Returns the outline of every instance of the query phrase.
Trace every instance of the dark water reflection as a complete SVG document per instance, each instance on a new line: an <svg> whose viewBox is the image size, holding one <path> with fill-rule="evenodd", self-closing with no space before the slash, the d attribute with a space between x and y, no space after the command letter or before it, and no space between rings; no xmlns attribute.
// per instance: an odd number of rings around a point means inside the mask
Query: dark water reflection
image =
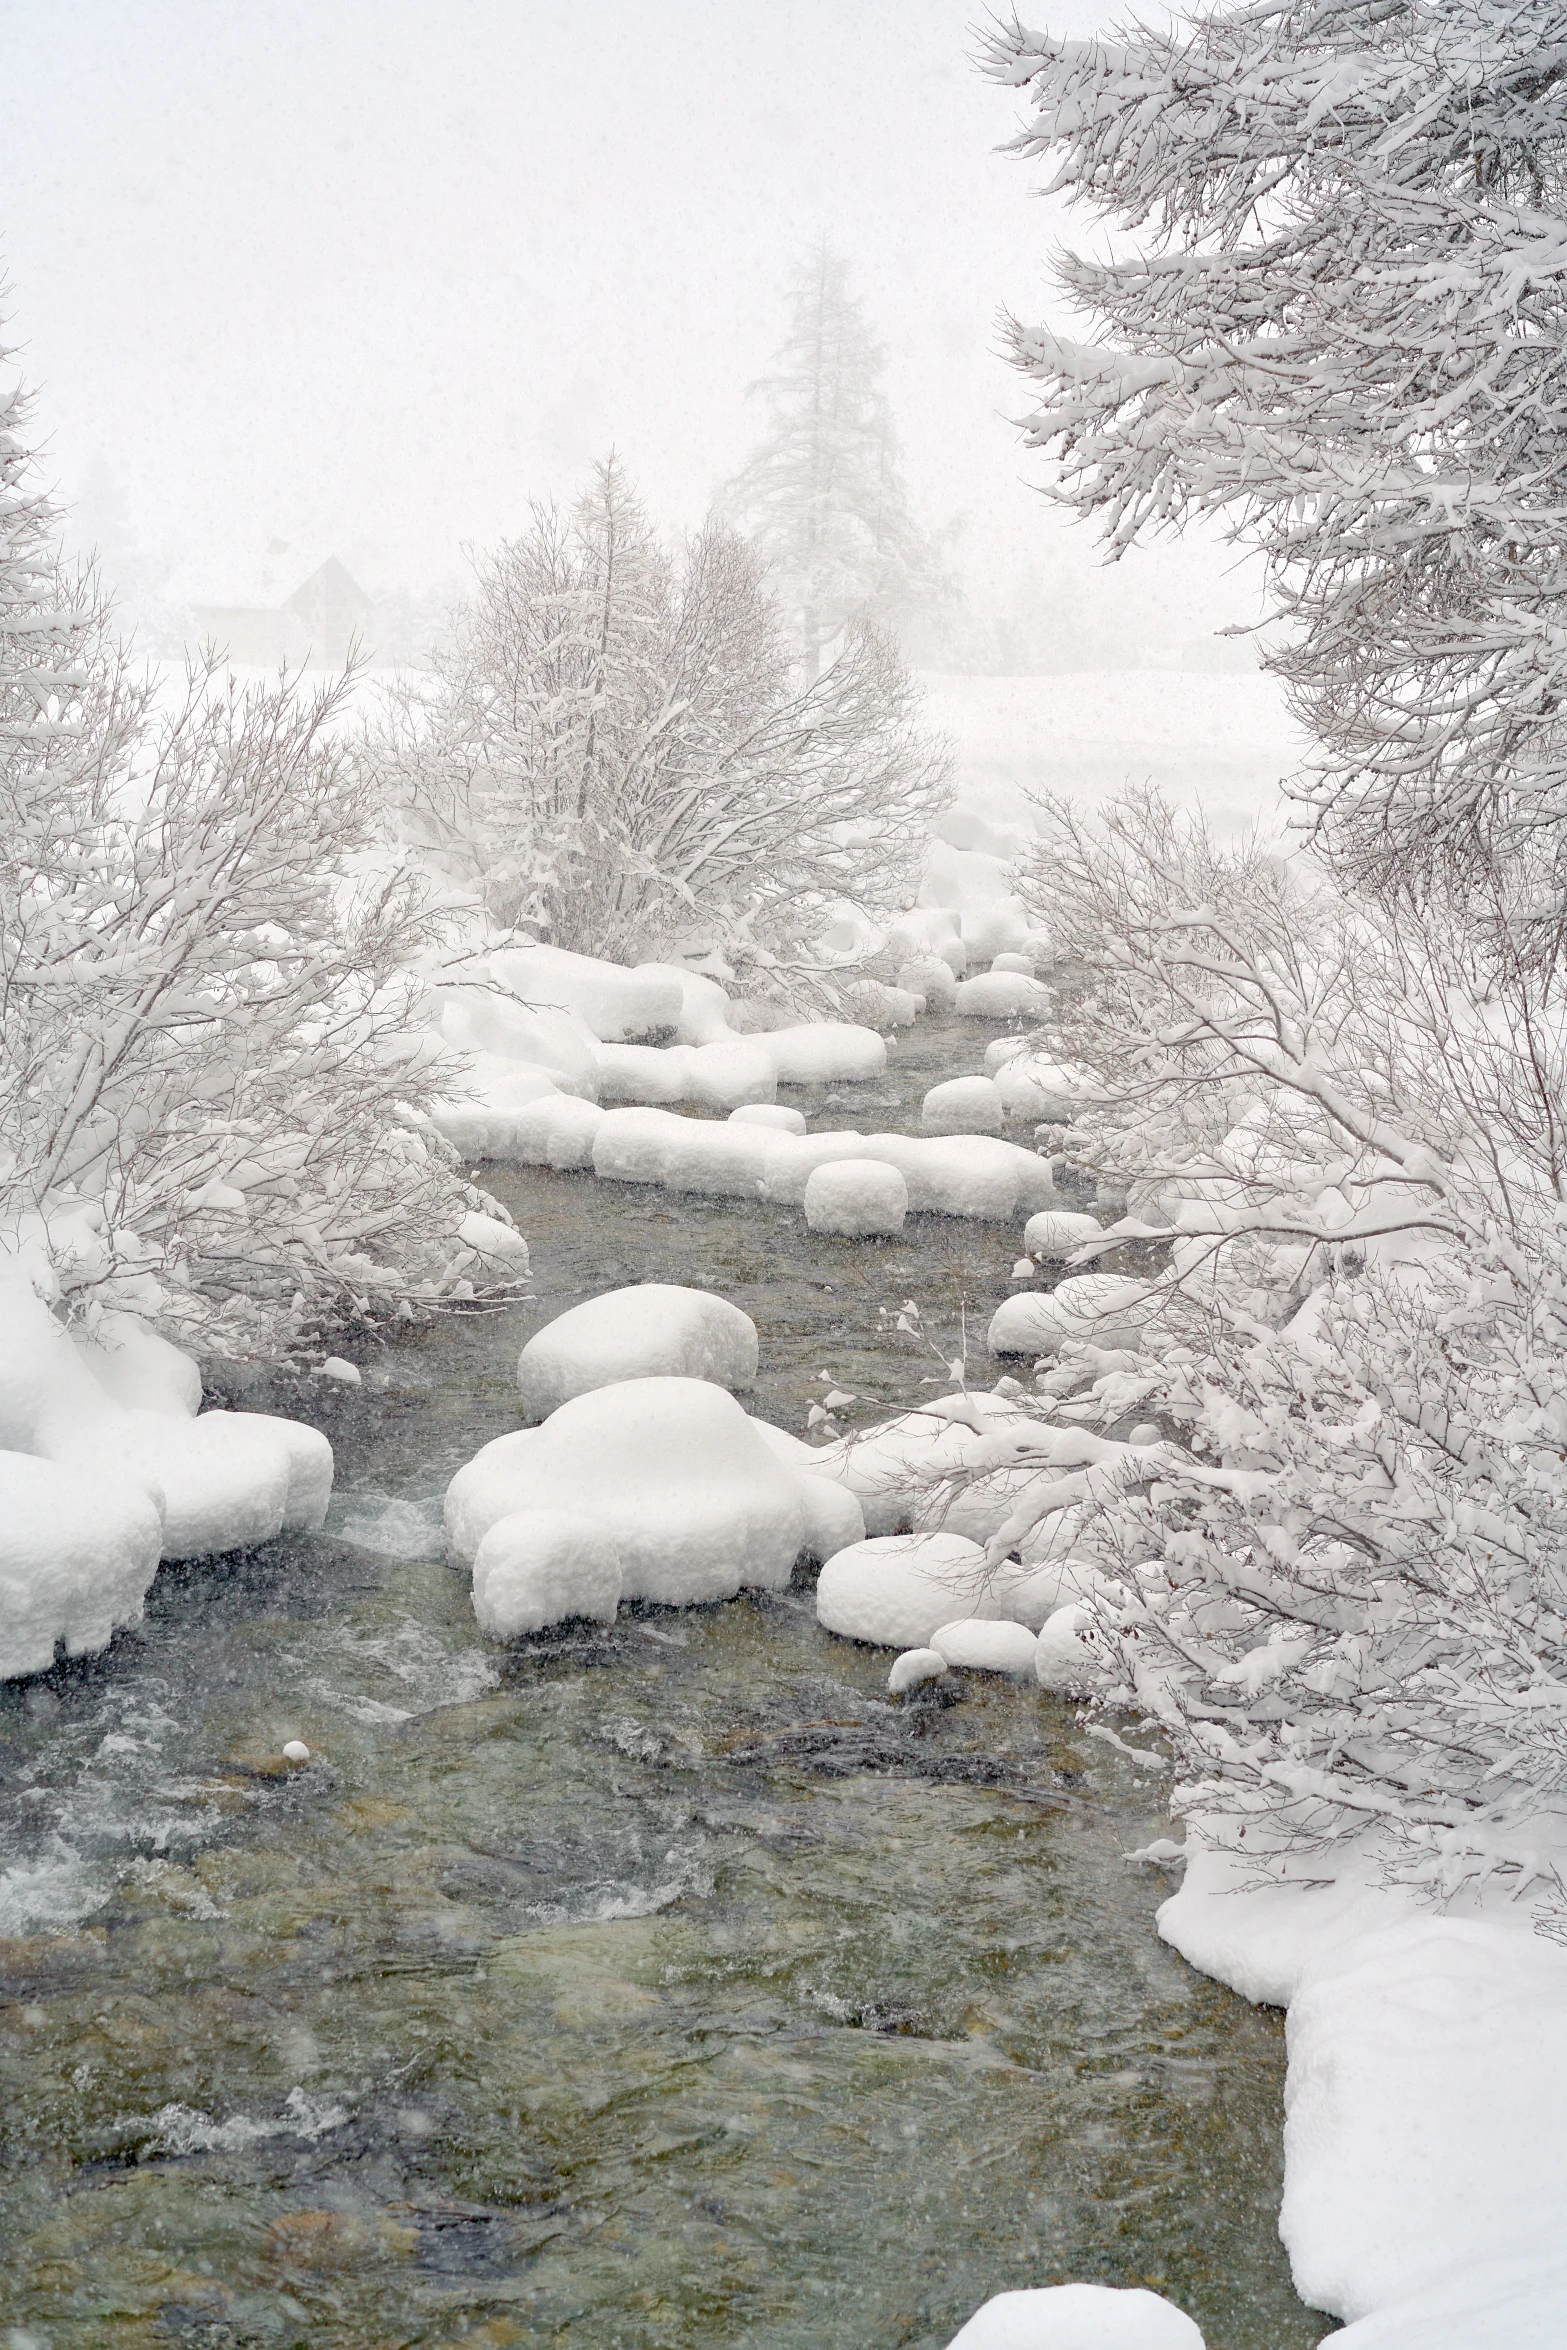
<svg viewBox="0 0 1567 2350"><path fill-rule="evenodd" d="M518 1342L561 1304L626 1279L693 1277L745 1304L764 1333L759 1411L798 1430L822 1372L866 1399L907 1397L923 1370L876 1316L912 1294L943 1339L1005 1292L1017 1234L928 1222L886 1247L812 1241L795 1215L545 1176L496 1176L536 1248L536 1302L441 1327L368 1364L365 1388L292 1399L334 1435L342 1478L329 1535L159 1576L145 1625L100 1660L0 1694L5 1747L0 2028L0 2310L19 2347L554 2344L585 2350L936 2348L989 2292L1077 2276L1154 2284L1193 2311L1214 2350L1306 2350L1326 2325L1294 2301L1278 2241L1281 2024L1190 1972L1152 1930L1161 1885L1121 1858L1160 1829L1155 1795L1048 1698L975 1679L958 1705L886 1706L884 1658L819 1633L807 1589L695 1612L631 1611L610 1632L490 1649L432 1532L446 1477L477 1444L511 1424ZM977 1064L977 1037L924 1031L873 1111L824 1110L847 1124L904 1125L931 1075ZM292 1735L317 1754L299 1773L277 1760Z"/></svg>

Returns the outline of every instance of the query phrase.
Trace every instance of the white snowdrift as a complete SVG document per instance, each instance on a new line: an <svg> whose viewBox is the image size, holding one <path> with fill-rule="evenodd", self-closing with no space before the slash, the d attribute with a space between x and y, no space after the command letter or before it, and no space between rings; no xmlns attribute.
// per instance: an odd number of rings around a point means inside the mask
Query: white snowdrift
<svg viewBox="0 0 1567 2350"><path fill-rule="evenodd" d="M1348 2350L1553 2350L1567 2338L1567 2260L1560 2231L1567 2202L1567 1950L1531 1931L1532 1919L1500 1895L1439 1915L1349 1864L1328 1887L1252 1884L1230 1851L1194 1832L1185 1884L1159 1911L1159 1932L1193 1964L1250 1998L1289 2005L1284 2188L1280 2227L1301 2297L1352 2322L1333 2341Z"/></svg>
<svg viewBox="0 0 1567 2350"><path fill-rule="evenodd" d="M519 1357L518 1382L525 1417L542 1421L571 1398L618 1382L651 1376L676 1376L706 1380L730 1390L752 1386L758 1366L758 1336L754 1322L738 1307L709 1291L671 1284L650 1283L608 1291L560 1314L526 1342Z"/></svg>
<svg viewBox="0 0 1567 2350"><path fill-rule="evenodd" d="M731 1598L743 1587L783 1589L798 1557L857 1525L842 1497L792 1461L722 1388L700 1379L644 1376L593 1390L564 1403L538 1428L515 1431L486 1445L451 1481L444 1507L452 1558L472 1569L474 1610L484 1630L504 1639L577 1616L610 1621L621 1596L683 1606Z"/></svg>
<svg viewBox="0 0 1567 2350"><path fill-rule="evenodd" d="M0 1678L47 1670L60 1642L70 1656L101 1651L117 1628L137 1622L159 1560L214 1553L323 1523L331 1489L333 1458L326 1438L301 1423L253 1412L199 1412L201 1381L196 1364L129 1314L103 1315L92 1335L67 1331L18 1266L0 1276Z"/></svg>

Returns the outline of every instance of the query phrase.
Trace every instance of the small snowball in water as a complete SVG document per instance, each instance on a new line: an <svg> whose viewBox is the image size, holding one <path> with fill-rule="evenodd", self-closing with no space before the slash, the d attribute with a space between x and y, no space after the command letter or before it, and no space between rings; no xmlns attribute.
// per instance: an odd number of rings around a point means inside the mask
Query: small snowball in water
<svg viewBox="0 0 1567 2350"><path fill-rule="evenodd" d="M1134 1427L1128 1435L1127 1442L1136 1446L1150 1446L1163 1441L1163 1432L1157 1424L1152 1422L1143 1422Z"/></svg>
<svg viewBox="0 0 1567 2350"><path fill-rule="evenodd" d="M306 1743L297 1739L286 1742L282 1749L283 1758L291 1763L300 1764L307 1763L311 1758L311 1751Z"/></svg>
<svg viewBox="0 0 1567 2350"><path fill-rule="evenodd" d="M1032 1281L1036 1270L1033 1262L1030 1258L1022 1257L1015 1262L1011 1272L1011 1281L1016 1282Z"/></svg>
<svg viewBox="0 0 1567 2350"><path fill-rule="evenodd" d="M357 1367L343 1358L333 1356L325 1359L319 1367L320 1375L349 1386L358 1386L362 1384L362 1375Z"/></svg>

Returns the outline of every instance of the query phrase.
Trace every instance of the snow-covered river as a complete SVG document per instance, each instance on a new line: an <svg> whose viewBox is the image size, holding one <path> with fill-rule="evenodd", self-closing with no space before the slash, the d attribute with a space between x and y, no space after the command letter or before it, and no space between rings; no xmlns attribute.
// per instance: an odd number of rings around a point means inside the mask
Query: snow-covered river
<svg viewBox="0 0 1567 2350"><path fill-rule="evenodd" d="M536 1298L504 1313L448 1322L368 1366L364 1387L288 1398L332 1435L340 1473L328 1534L159 1575L143 1626L93 1661L0 1691L0 1725L22 1765L0 1804L0 1922L18 1975L0 2017L0 2273L7 2342L63 2350L548 2342L578 2349L937 2350L981 2299L1006 2287L1076 2278L1154 2285L1193 2313L1213 2350L1307 2350L1328 2324L1295 2300L1278 2238L1283 2024L1189 1970L1153 1929L1164 1884L1121 1857L1162 1831L1156 1792L1035 1689L971 1678L961 1703L885 1703L886 1658L820 1632L807 1589L679 1613L629 1607L612 1629L489 1647L439 1546L439 1498L454 1467L514 1421L516 1349L549 1315L599 1289L647 1277L704 1282L747 1309L763 1334L756 1410L797 1432L827 1377L870 1404L908 1401L928 1368L879 1316L913 1296L945 1352L1006 1293L1016 1233L920 1217L887 1245L812 1238L795 1212L545 1174L493 1176L534 1247ZM976 1067L988 1029L933 1020L899 1043L886 1080L800 1103L819 1122L914 1126L931 1079ZM285 1776L276 1756L301 1734L318 1759Z"/></svg>

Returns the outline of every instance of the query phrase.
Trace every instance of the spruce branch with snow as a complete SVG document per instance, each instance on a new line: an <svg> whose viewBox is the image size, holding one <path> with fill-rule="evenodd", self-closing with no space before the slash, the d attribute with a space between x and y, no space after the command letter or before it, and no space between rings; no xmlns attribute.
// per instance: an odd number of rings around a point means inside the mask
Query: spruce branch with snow
<svg viewBox="0 0 1567 2350"><path fill-rule="evenodd" d="M1511 899L1547 953L1567 929L1567 737L1560 710L1567 677L1567 447L1557 423L1567 398L1567 23L1546 0L1245 0L1166 30L1084 42L1002 26L985 40L985 66L1030 109L1010 151L1054 159L1051 185L1121 232L1115 257L1060 256L1057 284L1093 329L1087 340L1014 324L1013 356L1041 397L1026 432L1055 458L1057 495L1101 526L1113 557L1148 535L1208 515L1264 550L1285 635L1269 656L1319 751L1298 786L1341 851L1381 884L1495 868L1530 850L1529 888Z"/></svg>
<svg viewBox="0 0 1567 2350"><path fill-rule="evenodd" d="M419 886L377 843L378 797L338 724L349 679L305 691L291 679L241 689L210 659L194 664L172 704L130 672L93 579L64 572L54 553L54 511L33 486L26 397L15 387L0 410L0 1245L43 1247L76 1302L149 1311L190 1344L234 1355L289 1345L320 1326L387 1319L469 1293L485 1268L473 1240L503 1233L504 1217L469 1187L420 1107L435 1083L409 1012L410 966L429 930Z"/></svg>
<svg viewBox="0 0 1567 2350"><path fill-rule="evenodd" d="M923 822L946 798L945 750L919 731L916 692L890 638L857 624L820 677L799 680L756 555L732 530L710 523L672 561L612 459L570 516L536 507L530 529L480 564L477 592L431 687L408 690L374 751L407 837L446 874L476 891L491 918L568 949L632 961L688 949L708 950L765 994L830 986L831 971L801 946L838 898L892 912L913 893Z"/></svg>

